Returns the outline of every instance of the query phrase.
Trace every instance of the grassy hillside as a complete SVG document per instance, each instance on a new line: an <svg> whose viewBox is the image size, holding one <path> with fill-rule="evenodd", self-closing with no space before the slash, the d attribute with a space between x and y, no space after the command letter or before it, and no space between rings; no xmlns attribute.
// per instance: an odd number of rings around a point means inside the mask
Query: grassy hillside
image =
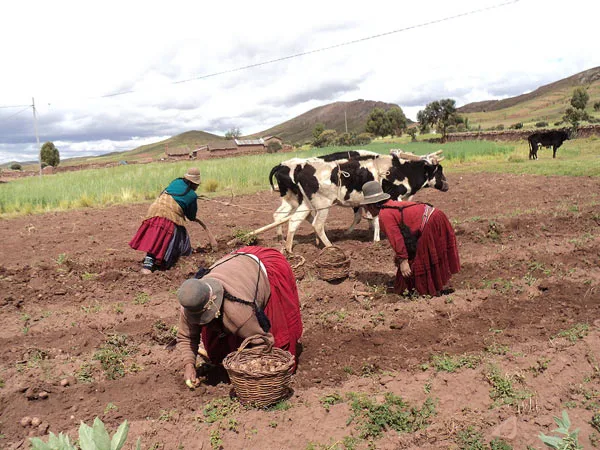
<svg viewBox="0 0 600 450"><path fill-rule="evenodd" d="M502 124L506 127L521 121L525 127L529 126L533 127L536 122L543 121L547 122L551 125L561 120L565 110L569 105L575 87L581 86L586 87L590 98L587 111L592 116L599 116L599 114L593 111L593 103L600 100L600 66L541 87L529 93L501 100L494 100L471 103L458 108L459 112L469 119L470 128L489 128Z"/></svg>
<svg viewBox="0 0 600 450"><path fill-rule="evenodd" d="M398 105L383 102L364 100L359 100L348 102L336 102L316 108L276 126L252 135L253 137L257 137L273 135L278 136L288 143L303 144L312 140L312 131L318 123L322 123L326 129L335 129L339 133L346 132L346 120L348 131L358 133L364 132L368 115L375 108L380 108L386 110Z"/></svg>

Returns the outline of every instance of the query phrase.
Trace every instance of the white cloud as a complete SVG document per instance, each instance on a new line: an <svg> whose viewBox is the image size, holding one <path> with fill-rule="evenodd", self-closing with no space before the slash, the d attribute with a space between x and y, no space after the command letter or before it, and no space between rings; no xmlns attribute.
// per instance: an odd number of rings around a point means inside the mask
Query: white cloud
<svg viewBox="0 0 600 450"><path fill-rule="evenodd" d="M247 134L264 130L320 105L341 100L366 99L398 103L412 119L427 102L444 97L456 98L458 104L516 95L600 64L594 32L600 6L588 0L573 0L567 5L539 0L523 0L496 9L400 32L245 70L228 72L237 68L349 42L498 4L500 0L474 0L407 2L380 1L358 6L312 0L288 4L284 13L280 1L229 2L225 4L200 2L174 1L158 5L151 2L109 0L94 4L61 0L50 2L27 0L5 4L0 22L1 57L3 68L0 72L0 105L28 104L34 96L39 114L40 141L54 140L64 157L125 150L192 129L222 134L234 125ZM19 109L0 109L0 162L30 159L37 156L31 109L8 119ZM131 90L135 93L111 97L101 96ZM221 72L227 73L206 78L200 77Z"/></svg>

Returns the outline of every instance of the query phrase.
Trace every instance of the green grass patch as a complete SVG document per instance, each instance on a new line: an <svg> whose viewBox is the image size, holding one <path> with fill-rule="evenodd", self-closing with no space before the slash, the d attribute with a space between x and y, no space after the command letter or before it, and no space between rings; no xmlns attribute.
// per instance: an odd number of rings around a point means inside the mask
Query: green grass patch
<svg viewBox="0 0 600 450"><path fill-rule="evenodd" d="M528 398L532 396L532 394L525 390L519 390L514 387L514 377L507 375L503 375L497 366L490 364L486 377L491 386L490 396L494 401L492 407L503 405L514 405L520 400Z"/></svg>
<svg viewBox="0 0 600 450"><path fill-rule="evenodd" d="M556 159L548 158L548 152L540 151L540 160L529 162L527 143L523 141L506 143L486 141L470 141L436 144L425 142L407 142L403 140L377 140L368 145L360 147L332 147L285 153L264 154L202 161L190 161L170 163L131 164L99 169L92 169L59 173L43 177L35 176L23 178L4 184L0 190L0 217L121 204L152 201L174 178L181 177L189 167L200 166L204 181L197 192L210 197L215 196L247 194L270 189L268 174L271 168L282 161L295 157L307 157L361 148L388 155L390 149L399 148L417 154L424 154L443 149L445 157L443 164L445 173L480 172L491 172L548 175L600 176L600 166L597 162L600 151L600 140L590 138L568 141L560 148Z"/></svg>

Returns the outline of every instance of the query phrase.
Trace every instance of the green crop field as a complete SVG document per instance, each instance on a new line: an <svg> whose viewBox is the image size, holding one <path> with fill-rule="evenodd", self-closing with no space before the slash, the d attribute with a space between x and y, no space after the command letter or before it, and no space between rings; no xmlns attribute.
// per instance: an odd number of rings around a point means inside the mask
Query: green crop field
<svg viewBox="0 0 600 450"><path fill-rule="evenodd" d="M134 164L101 169L75 171L40 177L36 176L21 179L0 185L0 217L91 207L149 201L155 198L171 180L182 175L188 167L197 166L201 168L203 182L198 192L211 197L246 194L269 189L268 175L271 168L283 160L295 157L306 157L352 149L345 147L314 149L282 154L268 154L193 162ZM529 161L527 142L498 143L486 141L471 141L447 143L443 145L420 142L407 142L405 138L395 141L387 140L374 142L362 148L385 154L392 148L398 148L418 154L424 154L443 149L446 158L443 163L445 174L472 172L498 172L543 175L600 176L600 140L596 138L568 141L558 150L557 159L552 159L551 150L541 149L539 161Z"/></svg>

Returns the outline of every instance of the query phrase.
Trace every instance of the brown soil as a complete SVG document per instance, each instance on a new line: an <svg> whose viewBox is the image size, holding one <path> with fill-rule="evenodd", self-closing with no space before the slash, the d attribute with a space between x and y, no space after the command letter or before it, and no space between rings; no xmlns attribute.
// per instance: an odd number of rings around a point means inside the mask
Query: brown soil
<svg viewBox="0 0 600 450"><path fill-rule="evenodd" d="M303 350L287 408L265 411L239 409L213 424L204 421L203 409L211 400L228 398L231 386L218 380L213 369L199 390L186 389L176 352L172 351L171 327L178 322L175 291L181 282L232 249L225 246L237 228L253 229L269 223L279 201L277 194L267 192L232 199L244 209L207 201L200 205L201 214L223 246L217 253L210 253L206 234L194 224L188 228L197 251L168 271L145 276L139 272L142 255L127 246L146 210L147 204L46 214L0 221L2 240L0 271L0 386L0 448L27 448L26 437L45 434L46 428L21 427L23 416L38 417L54 432L68 432L74 437L80 421L89 423L98 415L112 431L126 418L131 424L130 443L141 436L144 448L184 449L216 448L220 436L223 448L299 449L312 448L343 448L343 437L358 436L357 421L347 424L351 414L347 393L364 393L380 403L385 393L393 393L418 407L429 397L436 399L436 413L425 429L404 435L388 429L374 444L374 448L461 448L463 430L481 431L485 443L500 435L515 448L543 448L538 432L551 433L555 426L552 418L567 408L574 428L581 428L579 440L587 448L600 431L588 423L600 408L600 216L598 179L477 174L448 176L451 188L447 194L427 189L417 197L442 209L456 225L463 270L452 278L453 293L437 298L405 298L386 291L396 271L388 242L372 243L365 221L351 236L343 232L351 222L352 210L334 207L328 222L328 237L351 257L350 277L332 284L317 278L314 263L320 251L307 224L301 227L294 250L306 260L297 270L304 325ZM112 380L93 355L116 333L128 336L123 346L130 354ZM534 395L502 406L494 405L489 373L494 365L517 389ZM480 363L448 372L435 370L432 355L481 356ZM557 335L579 324L588 324L587 332L573 341ZM260 236L259 245L280 247L272 230ZM343 401L326 409L320 400L337 392ZM369 442L359 439L357 448L366 448Z"/></svg>

